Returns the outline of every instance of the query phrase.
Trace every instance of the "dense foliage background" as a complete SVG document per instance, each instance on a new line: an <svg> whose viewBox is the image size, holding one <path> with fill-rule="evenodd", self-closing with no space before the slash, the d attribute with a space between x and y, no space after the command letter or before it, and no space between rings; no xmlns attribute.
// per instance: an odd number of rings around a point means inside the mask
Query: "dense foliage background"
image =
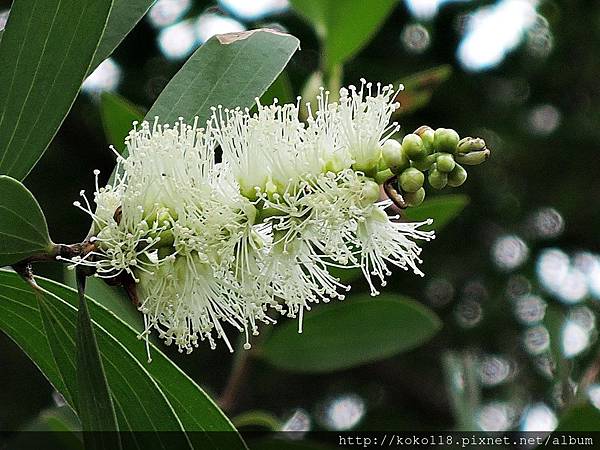
<svg viewBox="0 0 600 450"><path fill-rule="evenodd" d="M437 312L444 326L426 346L379 361L333 372L301 373L280 369L259 358L252 358L226 411L233 418L252 410L266 411L291 429L508 429L551 429L580 402L600 403L596 385L575 389L583 377L596 376L596 326L600 293L600 225L598 161L600 122L600 4L589 0L553 1L500 0L496 2L418 0L393 2L390 13L368 43L343 66L343 84L358 83L359 79L406 84L399 121L406 133L422 125L452 127L464 135L484 136L493 152L491 161L469 171L469 181L460 189L471 201L423 250L425 279L397 272L384 296L407 295ZM230 18L238 22L196 23L201 36L212 25L219 31L266 26L280 28L299 38L302 44L280 80L278 96L312 92L306 81L325 66L324 81L335 84L336 70L323 62L322 43L314 25L289 8L253 20L229 5L252 2L166 1L162 4L190 4L170 21L156 13L142 20L112 56L113 65L83 90L46 154L24 182L43 206L54 242L78 242L89 228L89 218L71 205L81 190L93 191L93 169L99 169L104 182L115 164L101 121L101 89L109 88L143 109L148 108L199 40L189 37L189 24L208 13ZM56 415L60 401L37 368L10 339L0 333L0 430L8 433ZM217 397L224 389L234 358L222 344L214 352L203 346L187 357L163 346L168 355L207 391ZM135 310L119 292L98 284L89 288L112 298L123 316L136 317ZM37 271L59 281L69 277L59 265L40 265ZM599 414L592 405L584 407L592 428L600 426ZM352 295L363 295L367 289L357 279ZM363 15L364 22L377 13L376 1ZM475 48L463 48L477 31ZM509 14L489 19L509 4ZM335 3L340 10L356 7L341 1ZM353 329L336 329L340 336L352 335ZM1 1L0 11L7 10L11 2ZM428 192L429 198L447 193Z"/></svg>

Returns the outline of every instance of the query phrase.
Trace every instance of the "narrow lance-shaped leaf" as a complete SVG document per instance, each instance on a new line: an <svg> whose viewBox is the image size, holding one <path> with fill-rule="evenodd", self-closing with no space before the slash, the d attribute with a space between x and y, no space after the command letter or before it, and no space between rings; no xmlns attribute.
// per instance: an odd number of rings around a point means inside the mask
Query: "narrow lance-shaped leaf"
<svg viewBox="0 0 600 450"><path fill-rule="evenodd" d="M31 256L42 253L43 254L52 252L53 246L49 236L46 220L39 205L29 190L17 180L7 176L0 176L0 267L14 264Z"/></svg>
<svg viewBox="0 0 600 450"><path fill-rule="evenodd" d="M85 449L90 450L117 450L121 448L114 407L91 320L85 296L85 274L79 269L77 273L77 281L79 297L76 356L77 370L78 400L78 412L83 431L91 433L84 433ZM92 433L98 431L103 433Z"/></svg>
<svg viewBox="0 0 600 450"><path fill-rule="evenodd" d="M100 40L112 5L112 0L15 0L12 5L7 24L0 43L0 59L2 66L0 73L0 174L7 174L23 180L40 158L60 126L71 107L87 72Z"/></svg>
<svg viewBox="0 0 600 450"><path fill-rule="evenodd" d="M246 448L233 426L209 397L156 347L150 342L152 363L148 363L144 342L138 338L139 333L93 299L86 297L108 383L114 400L115 411L124 448L194 448L228 450L241 450ZM78 296L74 290L54 282L37 277L36 282L45 291L44 300L55 321L56 342L64 348L60 353L53 352L48 344L52 336L46 336L39 312L38 300L29 286L14 273L0 270L0 329L21 347L60 392L65 392L65 384L71 392L77 391L75 356ZM216 435L213 431L228 431ZM54 363L53 353L58 356ZM133 434L132 431L147 431ZM160 433L168 430L175 433ZM63 369L57 373L57 366Z"/></svg>
<svg viewBox="0 0 600 450"><path fill-rule="evenodd" d="M302 335L298 333L298 325L294 320L279 326L269 336L264 345L262 355L267 361L278 367L299 372L325 372L343 369L392 356L398 353L412 349L426 342L440 329L441 323L435 314L423 305L409 299L385 297L376 298L356 296L336 305L323 306L305 315Z"/></svg>
<svg viewBox="0 0 600 450"><path fill-rule="evenodd" d="M108 57L123 40L146 13L156 0L114 0L113 6L109 16L107 24L98 48L88 72L91 73L102 61Z"/></svg>

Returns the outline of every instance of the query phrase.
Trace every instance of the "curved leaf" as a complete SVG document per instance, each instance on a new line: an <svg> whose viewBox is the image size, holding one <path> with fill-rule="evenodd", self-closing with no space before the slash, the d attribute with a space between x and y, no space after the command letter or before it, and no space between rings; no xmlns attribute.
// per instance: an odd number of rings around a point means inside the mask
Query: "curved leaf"
<svg viewBox="0 0 600 450"><path fill-rule="evenodd" d="M103 433L84 433L84 439L86 450L118 450L122 449L120 439L117 433L118 427L113 401L107 381L93 326L91 322L87 301L84 295L85 287L85 275L78 272L79 301L78 310L76 352L78 399L78 411L83 431L90 432L99 431Z"/></svg>
<svg viewBox="0 0 600 450"><path fill-rule="evenodd" d="M190 448L189 444L180 440L173 445L174 437L185 438L181 433L158 433L158 431L176 431L197 432L187 436L194 448L228 449L244 449L245 445L230 422L207 395L157 348L150 343L152 363L148 363L144 342L138 339L137 332L93 299L88 297L89 308L110 389L113 396L120 431L154 431L156 433L130 434L130 439L138 439L131 448L143 448L150 440L153 448ZM68 355L54 362L39 313L35 293L14 273L0 270L0 328L16 342L38 366L54 386L63 393L67 385L72 393L77 383L73 376L75 364L75 333L77 318L77 293L70 288L42 278L35 279L46 292L44 299L59 326L54 327L60 335L53 341L63 346L63 350L57 354ZM229 431L218 436L203 431ZM57 372L56 367L63 368L61 377ZM126 436L122 447L128 448Z"/></svg>
<svg viewBox="0 0 600 450"><path fill-rule="evenodd" d="M173 123L181 116L188 122L198 115L200 125L211 117L211 107L221 105L225 108L250 107L257 98L261 96L279 75L299 46L298 39L290 35L266 29L259 29L246 32L225 34L212 37L193 54L165 88L145 117L151 121L156 116L160 116L160 121Z"/></svg>
<svg viewBox="0 0 600 450"><path fill-rule="evenodd" d="M103 33L113 0L15 0L12 5L7 24L0 43L0 59L2 66L0 73L0 172L21 180L27 175L40 158L66 116L73 103L89 67Z"/></svg>
<svg viewBox="0 0 600 450"><path fill-rule="evenodd" d="M11 177L0 175L0 267L13 264L35 254L48 252L52 250L53 245L49 237L47 223L41 208L29 190L22 184Z"/></svg>
<svg viewBox="0 0 600 450"><path fill-rule="evenodd" d="M412 349L426 342L440 329L441 323L435 314L420 303L404 298L399 299L388 297L373 298L365 296L358 296L336 305L322 306L304 316L303 334L298 334L296 322L290 321L276 328L269 336L264 345L261 355L270 363L281 368L301 372L324 372L344 369L369 362L389 357L395 354Z"/></svg>
<svg viewBox="0 0 600 450"><path fill-rule="evenodd" d="M92 63L87 73L91 73L103 60L107 58L141 19L156 0L114 0L113 6L108 19L105 30L103 34Z"/></svg>

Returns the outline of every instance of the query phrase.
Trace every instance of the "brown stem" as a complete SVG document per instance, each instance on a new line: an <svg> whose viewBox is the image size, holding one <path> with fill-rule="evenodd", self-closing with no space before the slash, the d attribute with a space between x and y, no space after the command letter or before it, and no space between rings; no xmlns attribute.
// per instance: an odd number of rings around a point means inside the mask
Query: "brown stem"
<svg viewBox="0 0 600 450"><path fill-rule="evenodd" d="M250 368L252 356L252 350L238 350L228 379L224 390L218 401L221 408L226 411L230 411L235 407L244 379L248 373Z"/></svg>
<svg viewBox="0 0 600 450"><path fill-rule="evenodd" d="M393 176L387 180L383 183L383 187L386 194L394 204L397 207L401 209L406 209L408 206L404 200L403 196L401 194L394 186L397 181L397 176Z"/></svg>
<svg viewBox="0 0 600 450"><path fill-rule="evenodd" d="M600 372L600 349L584 372L581 378L578 388L578 397L586 395L587 388L595 381L598 376Z"/></svg>

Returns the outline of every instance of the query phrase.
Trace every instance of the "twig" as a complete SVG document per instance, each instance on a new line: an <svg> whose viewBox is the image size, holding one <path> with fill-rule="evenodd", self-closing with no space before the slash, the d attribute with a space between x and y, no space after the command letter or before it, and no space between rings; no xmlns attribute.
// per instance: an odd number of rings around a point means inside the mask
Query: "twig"
<svg viewBox="0 0 600 450"><path fill-rule="evenodd" d="M234 359L233 366L227 381L224 391L218 401L221 408L226 411L231 411L235 406L244 381L249 371L251 364L252 350L238 350Z"/></svg>

